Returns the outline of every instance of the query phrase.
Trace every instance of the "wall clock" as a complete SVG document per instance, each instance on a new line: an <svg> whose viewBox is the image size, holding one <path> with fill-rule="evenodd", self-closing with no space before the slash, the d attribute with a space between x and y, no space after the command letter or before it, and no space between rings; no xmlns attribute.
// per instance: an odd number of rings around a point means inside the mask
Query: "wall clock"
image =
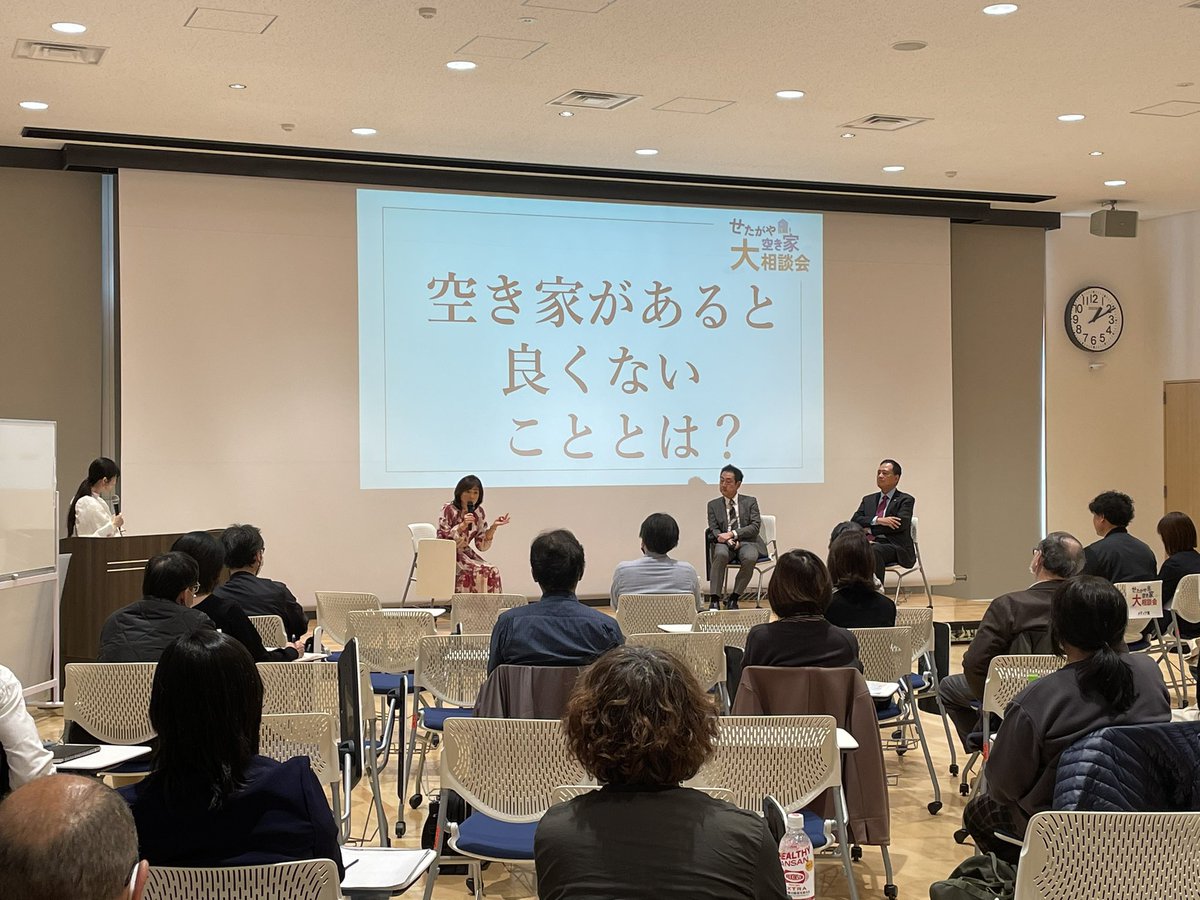
<svg viewBox="0 0 1200 900"><path fill-rule="evenodd" d="M1088 352L1101 352L1114 346L1122 334L1124 323L1123 310L1117 297L1107 288L1096 286L1088 286L1074 293L1067 303L1064 316L1064 323L1067 335L1075 345Z"/></svg>

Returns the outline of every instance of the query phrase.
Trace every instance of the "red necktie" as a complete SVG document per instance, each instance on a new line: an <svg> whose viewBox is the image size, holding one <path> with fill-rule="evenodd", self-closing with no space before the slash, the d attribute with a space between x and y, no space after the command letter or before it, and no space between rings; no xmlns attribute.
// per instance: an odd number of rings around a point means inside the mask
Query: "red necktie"
<svg viewBox="0 0 1200 900"><path fill-rule="evenodd" d="M878 519L884 517L885 515L888 503L888 499L886 494L881 494L881 498L877 507L875 518Z"/></svg>

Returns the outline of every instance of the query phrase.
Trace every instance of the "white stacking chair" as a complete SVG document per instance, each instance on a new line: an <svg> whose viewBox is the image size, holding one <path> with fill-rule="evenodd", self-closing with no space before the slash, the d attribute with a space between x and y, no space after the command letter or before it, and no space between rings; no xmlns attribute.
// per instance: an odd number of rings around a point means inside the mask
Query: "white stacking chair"
<svg viewBox="0 0 1200 900"><path fill-rule="evenodd" d="M1168 632L1175 642L1181 671L1185 679L1189 678L1189 656L1184 653L1182 639L1179 626L1180 621L1193 625L1200 624L1200 574L1191 574L1183 577L1179 583L1172 601L1172 623ZM1189 638L1192 644L1192 654L1190 658L1193 662L1200 651L1197 638ZM1200 699L1200 687L1198 687L1198 699Z"/></svg>
<svg viewBox="0 0 1200 900"><path fill-rule="evenodd" d="M1149 653L1166 666L1168 679L1180 708L1188 706L1187 673L1182 646L1177 629L1171 633L1173 647L1168 645L1157 621L1163 615L1162 580L1141 582L1122 582L1113 584L1126 600L1129 615L1124 635L1124 639L1131 652ZM1151 638L1143 637L1143 629L1151 625Z"/></svg>
<svg viewBox="0 0 1200 900"><path fill-rule="evenodd" d="M316 859L249 866L193 868L150 866L144 894L145 900L340 900L338 868L332 860Z"/></svg>
<svg viewBox="0 0 1200 900"><path fill-rule="evenodd" d="M770 611L766 609L738 609L736 610L708 610L700 612L696 617L695 630L701 632L716 632L723 635L725 646L735 647L744 650L746 639L750 629L756 625L769 622Z"/></svg>
<svg viewBox="0 0 1200 900"><path fill-rule="evenodd" d="M761 556L755 567L755 572L757 576L756 597L756 607L760 607L764 589L763 587L764 577L772 572L778 560L777 529L776 517L772 515L761 515L760 536L767 548L766 556Z"/></svg>
<svg viewBox="0 0 1200 900"><path fill-rule="evenodd" d="M938 691L938 678L934 650L934 636L933 609L926 607L901 607L897 609L896 625L909 628L911 633L914 670L908 677L916 701L928 696L934 696L942 721L950 753L950 774L958 774L956 744L949 719ZM924 662L924 674L917 673L917 662Z"/></svg>
<svg viewBox="0 0 1200 900"><path fill-rule="evenodd" d="M261 639L265 648L280 648L287 645L288 639L282 618L276 615L257 615L248 617Z"/></svg>
<svg viewBox="0 0 1200 900"><path fill-rule="evenodd" d="M555 788L552 795L552 805L567 801L576 797L596 791L601 787L597 783L587 785L560 785ZM694 789L702 792L715 799L733 803L734 795L730 789L694 785L688 785Z"/></svg>
<svg viewBox="0 0 1200 900"><path fill-rule="evenodd" d="M899 738L894 734L890 743L885 745L893 748L902 756L914 743L921 747L933 788L934 799L926 806L931 815L936 815L942 807L941 790L933 764L911 681L909 679L913 658L911 647L911 630L905 626L849 629L859 642L860 659L863 665L864 677L869 681L897 684L894 705L888 710L876 710L881 727L892 726L898 730ZM907 737L910 726L915 732L915 740Z"/></svg>
<svg viewBox="0 0 1200 900"><path fill-rule="evenodd" d="M896 564L887 567L886 571L897 576L895 587L894 601L899 604L902 585L904 578L914 573L918 573L921 578L927 600L927 607L933 609L932 592L923 566L918 537L918 517L914 515L911 520L910 527L910 535L914 545L915 562L912 567L906 567Z"/></svg>
<svg viewBox="0 0 1200 900"><path fill-rule="evenodd" d="M410 589L417 580L416 572L418 563L420 541L425 540L436 539L437 535L436 526L430 523L411 523L407 526L410 533L412 548L412 561L401 604L406 603Z"/></svg>
<svg viewBox="0 0 1200 900"><path fill-rule="evenodd" d="M149 717L149 704L156 663L69 663L65 667L64 713L64 735L69 734L69 723L74 722L93 736L99 742L118 745L139 745L148 743L157 736ZM149 769L148 759L143 757L115 767L113 772L118 775L144 775Z"/></svg>
<svg viewBox="0 0 1200 900"><path fill-rule="evenodd" d="M801 811L827 791L831 791L835 812L834 827L851 898L858 898L852 871L845 802L842 794L841 757L837 747L836 722L832 716L793 716L730 716L721 718L715 750L688 786L710 785L727 789L732 793L731 802L744 809L762 814L764 796L774 797L787 812ZM818 850L829 844L825 823L806 811L806 830ZM889 862L888 883L892 881Z"/></svg>
<svg viewBox="0 0 1200 900"><path fill-rule="evenodd" d="M657 632L662 624L685 624L694 626L697 616L695 597L691 593L682 594L627 594L619 596L617 610L614 616L624 635Z"/></svg>
<svg viewBox="0 0 1200 900"><path fill-rule="evenodd" d="M636 633L626 635L627 645L648 647L674 654L690 669L704 691L716 689L722 713L728 711L731 705L726 685L725 635L715 632L666 633L657 631L652 633Z"/></svg>
<svg viewBox="0 0 1200 900"><path fill-rule="evenodd" d="M1166 812L1160 813L1051 811L1034 814L1027 829L1019 861L1015 886L1015 900L1175 900L1196 896L1200 879L1200 812Z"/></svg>
<svg viewBox="0 0 1200 900"><path fill-rule="evenodd" d="M338 768L337 745L338 721L334 716L323 712L285 714L263 714L260 726L260 754L280 762L299 756L307 756L313 773L323 785L331 786L331 798L338 798L337 786L342 778Z"/></svg>
<svg viewBox="0 0 1200 900"><path fill-rule="evenodd" d="M381 604L378 596L373 593L319 591L315 593L316 603L316 626L314 631L313 648L315 652L323 652L323 639L328 636L332 642L344 645L349 638L347 631L349 613L353 611L367 609L381 609ZM330 655L331 660L336 659L337 653Z"/></svg>
<svg viewBox="0 0 1200 900"><path fill-rule="evenodd" d="M527 605L528 599L524 594L498 594L456 593L451 597L450 612L450 620L451 632L459 634L491 634L500 613L510 608Z"/></svg>

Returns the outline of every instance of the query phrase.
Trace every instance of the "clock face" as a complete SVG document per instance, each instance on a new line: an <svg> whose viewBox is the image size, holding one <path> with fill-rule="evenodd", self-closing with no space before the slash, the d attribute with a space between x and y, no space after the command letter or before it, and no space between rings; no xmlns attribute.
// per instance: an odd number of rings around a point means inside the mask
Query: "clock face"
<svg viewBox="0 0 1200 900"><path fill-rule="evenodd" d="M1090 286L1076 292L1067 303L1064 318L1065 328L1068 336L1076 346L1091 352L1101 352L1114 346L1122 334L1124 322L1122 308L1116 296L1105 287Z"/></svg>

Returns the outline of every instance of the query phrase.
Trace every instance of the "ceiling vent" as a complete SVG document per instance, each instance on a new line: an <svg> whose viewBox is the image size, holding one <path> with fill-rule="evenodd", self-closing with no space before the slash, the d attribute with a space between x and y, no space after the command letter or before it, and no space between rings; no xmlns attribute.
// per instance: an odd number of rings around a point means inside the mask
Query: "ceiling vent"
<svg viewBox="0 0 1200 900"><path fill-rule="evenodd" d="M845 124L841 127L853 129L861 129L887 131L895 131L930 120L927 118L877 114L872 114Z"/></svg>
<svg viewBox="0 0 1200 900"><path fill-rule="evenodd" d="M597 91L573 90L549 102L548 105L564 107L604 110L610 110L618 108L640 98L640 95L623 94Z"/></svg>
<svg viewBox="0 0 1200 900"><path fill-rule="evenodd" d="M16 41L13 57L45 61L88 65L98 65L108 48L95 46L69 44L56 42L23 39Z"/></svg>

